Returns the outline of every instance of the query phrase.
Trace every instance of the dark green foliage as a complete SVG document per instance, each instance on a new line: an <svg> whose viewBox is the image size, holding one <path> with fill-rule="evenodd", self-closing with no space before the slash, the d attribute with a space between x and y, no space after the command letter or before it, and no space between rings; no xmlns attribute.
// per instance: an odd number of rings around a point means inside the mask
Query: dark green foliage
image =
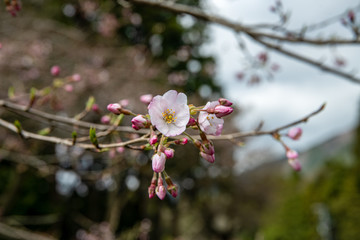
<svg viewBox="0 0 360 240"><path fill-rule="evenodd" d="M298 181L285 183L287 186L287 190L282 198L273 209L272 209L265 215L266 223L263 228L265 239L358 239L360 235L360 230L358 226L360 219L360 177L359 173L360 161L360 155L357 147L360 139L360 132L356 131L356 138L353 144L354 152L354 161L352 165L343 163L341 156L335 157L326 161L328 162L323 168L316 178L309 181L302 180ZM320 220L320 216L316 211L316 207L320 204L323 206L329 217L327 224L328 230L323 233L318 232L319 225L324 222Z"/></svg>

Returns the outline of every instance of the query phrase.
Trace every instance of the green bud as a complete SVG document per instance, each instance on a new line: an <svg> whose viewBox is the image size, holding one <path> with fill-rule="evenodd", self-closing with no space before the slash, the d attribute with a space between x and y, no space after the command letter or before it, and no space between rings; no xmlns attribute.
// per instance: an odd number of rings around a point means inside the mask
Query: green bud
<svg viewBox="0 0 360 240"><path fill-rule="evenodd" d="M43 135L43 136L47 135L51 132L51 128L49 127L45 127L47 128L44 128L40 130L37 132L39 135Z"/></svg>
<svg viewBox="0 0 360 240"><path fill-rule="evenodd" d="M86 106L86 111L90 111L92 107L95 102L95 98L92 96L91 95L87 101Z"/></svg>

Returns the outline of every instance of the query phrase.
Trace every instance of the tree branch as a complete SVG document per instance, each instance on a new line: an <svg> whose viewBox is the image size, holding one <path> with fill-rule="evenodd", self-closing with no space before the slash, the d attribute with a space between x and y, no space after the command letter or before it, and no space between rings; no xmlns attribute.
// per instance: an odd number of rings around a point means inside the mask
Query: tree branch
<svg viewBox="0 0 360 240"><path fill-rule="evenodd" d="M283 49L277 45L273 45L261 39L262 38L266 38L283 42L296 43L304 43L314 45L324 45L347 44L360 44L360 39L329 39L321 40L306 38L302 36L300 37L286 37L268 33L256 31L252 27L228 20L222 17L206 13L198 8L187 6L183 4L179 4L169 1L140 0L128 0L132 3L146 5L163 9L179 14L188 14L197 18L198 19L218 24L231 29L238 33L242 32L248 35L254 40L267 47L272 48L292 58L296 59L314 66L330 73L332 73L356 83L360 83L360 79L356 78L354 75L342 72L333 68L329 67L308 58Z"/></svg>
<svg viewBox="0 0 360 240"><path fill-rule="evenodd" d="M280 131L307 121L312 117L316 115L325 109L326 104L324 103L320 108L300 119L290 123L271 130L265 131L261 131L258 127L256 130L247 132L241 132L230 134L226 134L219 136L208 136L209 139L220 140L230 140L254 136L267 135L272 135Z"/></svg>
<svg viewBox="0 0 360 240"><path fill-rule="evenodd" d="M281 46L269 43L255 36L251 35L249 35L252 39L261 44L278 52L290 57L298 60L305 63L315 66L320 69L322 70L333 74L344 78L350 81L358 84L360 83L360 79L353 75L330 67L325 65L322 63L311 59L304 56L288 50L283 49Z"/></svg>
<svg viewBox="0 0 360 240"><path fill-rule="evenodd" d="M68 146L77 146L84 149L90 149L97 150L97 149L93 144L79 143L75 143L75 145L74 145L72 140L64 139L58 137L50 136L45 136L37 134L25 130L21 130L21 134L24 139L32 139L49 142L54 143L62 144ZM100 149L101 148L107 148L124 147L135 143L148 142L148 138L147 138L143 136L139 138L123 142L107 144L99 144ZM8 122L0 118L0 126L2 126L16 133L18 133L18 129L16 128L14 124Z"/></svg>
<svg viewBox="0 0 360 240"><path fill-rule="evenodd" d="M22 229L13 227L5 224L4 223L0 223L0 236L9 240L56 240L56 239L50 236L47 236Z"/></svg>

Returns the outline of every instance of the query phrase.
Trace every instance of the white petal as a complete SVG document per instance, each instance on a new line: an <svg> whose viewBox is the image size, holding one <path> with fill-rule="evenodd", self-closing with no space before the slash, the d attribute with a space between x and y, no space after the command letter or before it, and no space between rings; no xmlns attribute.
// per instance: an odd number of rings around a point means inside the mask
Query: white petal
<svg viewBox="0 0 360 240"><path fill-rule="evenodd" d="M166 136L168 135L166 135L169 130L169 124L166 124L165 122L162 124L160 124L156 126L156 127L160 132Z"/></svg>
<svg viewBox="0 0 360 240"><path fill-rule="evenodd" d="M162 98L166 100L169 105L173 105L176 101L178 95L177 91L173 90L170 90L166 92L162 97Z"/></svg>
<svg viewBox="0 0 360 240"><path fill-rule="evenodd" d="M183 93L179 93L177 96L176 100L176 104L179 105L187 105L187 96Z"/></svg>
<svg viewBox="0 0 360 240"><path fill-rule="evenodd" d="M185 131L186 125L181 127L178 127L174 124L168 124L169 128L169 131L165 134L163 135L168 136L175 136L179 135L183 132Z"/></svg>

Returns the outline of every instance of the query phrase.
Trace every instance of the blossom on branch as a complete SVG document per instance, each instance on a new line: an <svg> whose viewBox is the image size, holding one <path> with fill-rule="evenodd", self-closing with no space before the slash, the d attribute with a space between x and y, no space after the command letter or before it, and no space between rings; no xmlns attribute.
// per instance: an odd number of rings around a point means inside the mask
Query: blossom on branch
<svg viewBox="0 0 360 240"><path fill-rule="evenodd" d="M213 102L208 102L199 114L198 118L199 126L200 124L200 129L207 134L212 135L219 136L221 133L223 128L224 120L219 118L214 114L208 113L207 110L210 109L215 109L215 107L219 105L219 101L211 101Z"/></svg>
<svg viewBox="0 0 360 240"><path fill-rule="evenodd" d="M151 94L145 94L140 96L140 101L145 104L148 105L151 101L153 97L153 95Z"/></svg>
<svg viewBox="0 0 360 240"><path fill-rule="evenodd" d="M296 171L300 171L301 169L301 165L298 159L298 153L296 151L289 149L288 149L286 153L286 157L287 155L289 165Z"/></svg>
<svg viewBox="0 0 360 240"><path fill-rule="evenodd" d="M287 134L288 137L294 140L298 140L301 137L302 133L302 129L298 127L296 127L289 129L289 130Z"/></svg>
<svg viewBox="0 0 360 240"><path fill-rule="evenodd" d="M114 104L109 104L107 107L108 110L113 113L117 115L121 114L121 105L117 103L112 103Z"/></svg>
<svg viewBox="0 0 360 240"><path fill-rule="evenodd" d="M153 171L158 173L162 172L165 168L166 156L163 152L159 152L159 153L154 154L152 158L152 165Z"/></svg>
<svg viewBox="0 0 360 240"><path fill-rule="evenodd" d="M150 124L148 120L142 115L138 115L131 120L132 124L132 128L136 129L134 130L138 130L140 129L149 127Z"/></svg>
<svg viewBox="0 0 360 240"><path fill-rule="evenodd" d="M183 93L178 93L174 90L170 90L162 96L158 95L153 98L148 107L151 123L164 135L168 137L171 136L175 136L179 135L185 131L187 123L189 122L190 116L189 108L187 104L187 96Z"/></svg>

